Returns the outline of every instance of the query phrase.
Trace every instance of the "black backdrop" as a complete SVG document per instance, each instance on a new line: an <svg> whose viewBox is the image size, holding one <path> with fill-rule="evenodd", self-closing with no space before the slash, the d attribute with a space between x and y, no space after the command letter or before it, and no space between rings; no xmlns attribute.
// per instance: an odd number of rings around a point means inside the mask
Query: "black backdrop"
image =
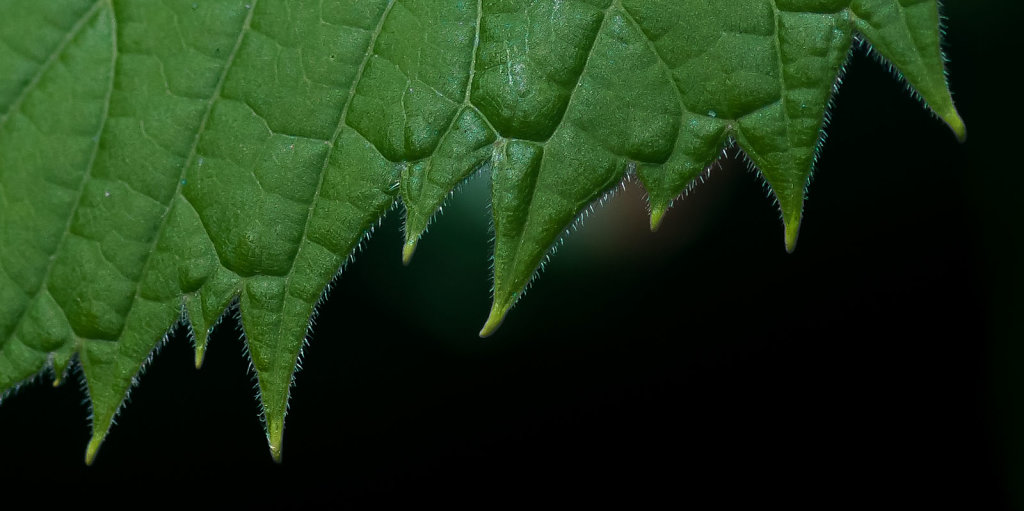
<svg viewBox="0 0 1024 511"><path fill-rule="evenodd" d="M628 190L598 212L565 245L495 338L476 339L489 303L486 179L470 183L430 231L410 268L400 266L399 212L394 212L341 278L321 314L293 393L282 466L270 462L241 345L232 321L216 331L204 369L193 370L191 348L180 331L153 361L91 469L81 463L89 431L82 395L73 381L56 390L36 383L0 405L0 463L6 493L37 485L55 490L31 495L43 502L159 502L169 498L202 504L222 498L245 501L335 504L442 498L486 504L517 500L550 502L662 501L724 508L740 502L808 504L827 509L855 502L878 507L1012 509L1024 451L1024 318L1020 315L1024 277L1019 147L1003 142L1018 124L1009 74L1011 2L957 2L948 6L952 84L971 137L965 146L915 102L883 67L860 52L851 63L814 184L798 250L786 255L777 213L755 179L735 157L669 215L661 232L649 234L639 191Z"/></svg>

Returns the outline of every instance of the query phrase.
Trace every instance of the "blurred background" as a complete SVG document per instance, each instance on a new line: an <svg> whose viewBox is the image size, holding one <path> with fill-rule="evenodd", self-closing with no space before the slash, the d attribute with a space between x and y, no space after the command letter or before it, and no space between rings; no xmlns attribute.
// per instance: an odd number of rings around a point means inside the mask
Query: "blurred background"
<svg viewBox="0 0 1024 511"><path fill-rule="evenodd" d="M44 383L29 386L0 406L1 463L10 489L21 481L62 489L43 501L167 499L336 504L441 499L486 505L503 502L660 502L718 508L753 502L826 509L852 504L905 508L1024 509L1024 199L1024 175L1018 162L1019 80L1011 78L1020 2L947 2L951 82L970 135L965 146L917 103L883 67L859 50L851 62L811 193L798 250L786 255L777 210L735 154L669 214L659 233L649 233L642 191L631 183L572 235L496 336L484 341L475 337L489 306L487 178L470 181L434 224L409 268L401 266L400 211L393 212L338 282L320 315L293 392L282 466L271 463L236 325L229 320L215 333L204 369L193 370L191 346L179 331L151 364L91 469L81 462L89 433L84 397L73 380L57 390Z"/></svg>

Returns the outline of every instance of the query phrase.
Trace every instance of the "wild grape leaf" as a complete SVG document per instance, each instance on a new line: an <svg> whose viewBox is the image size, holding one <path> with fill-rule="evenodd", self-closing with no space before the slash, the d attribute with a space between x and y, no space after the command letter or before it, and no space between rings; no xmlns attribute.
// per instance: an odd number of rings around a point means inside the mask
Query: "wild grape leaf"
<svg viewBox="0 0 1024 511"><path fill-rule="evenodd" d="M290 385L317 303L350 254L398 200L406 210L406 264L432 217L461 182L476 171L490 173L494 230L494 304L481 336L493 333L535 274L553 245L582 211L630 174L640 179L649 194L652 228L730 143L737 144L765 178L780 206L788 250L795 248L807 186L823 136L829 105L854 42L862 38L899 71L907 84L962 139L966 133L946 86L936 0L332 0L0 0L0 225L0 388L5 394L34 375L53 374L59 383L74 356L82 366L92 410L93 434L85 459L91 462L145 362L168 331L182 320L194 334L197 366L201 365L210 331L236 301L260 393L271 453L280 456Z"/></svg>

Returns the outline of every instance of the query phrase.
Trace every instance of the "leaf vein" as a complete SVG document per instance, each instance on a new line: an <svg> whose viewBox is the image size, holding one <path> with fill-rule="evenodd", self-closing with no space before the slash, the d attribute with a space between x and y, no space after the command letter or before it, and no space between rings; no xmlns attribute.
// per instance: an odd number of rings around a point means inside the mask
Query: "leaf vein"
<svg viewBox="0 0 1024 511"><path fill-rule="evenodd" d="M48 292L48 282L62 247L70 234L75 215L81 205L86 187L90 180L99 151L100 144L109 116L109 109L114 89L114 83L118 57L117 24L113 6L109 0L102 0L96 5L105 4L109 7L109 13L111 24L112 51L110 75L99 128L95 137L95 141L86 170L83 174L77 193L75 205L71 210L60 238L43 274L39 285L29 302L36 299L42 291ZM19 313L13 327L15 331L24 319L29 307L27 302L25 307ZM58 302L58 309L63 309Z"/></svg>
<svg viewBox="0 0 1024 511"><path fill-rule="evenodd" d="M188 155L182 165L176 184L175 190L170 200L167 204L160 203L165 209L150 245L146 262L140 275L145 275L152 262L156 246L160 239L160 234L165 227L175 198L180 196L187 203L195 209L186 196L181 193L185 175L198 153L198 145L213 110L213 106L220 97L223 86L249 28L256 9L256 5L259 0L252 0L245 19L240 30L234 46L225 61L224 67L213 92L207 102L203 117L198 128ZM139 299L144 279L140 277L136 284L136 289L131 303ZM197 216L208 238L212 237L210 231L197 210Z"/></svg>
<svg viewBox="0 0 1024 511"><path fill-rule="evenodd" d="M39 67L39 69L29 82L22 90L18 96L11 104L7 111L0 115L0 130L4 127L13 112L17 111L22 103L27 97L39 84L44 76L68 46L95 15L108 0L97 0L75 24L58 46Z"/></svg>
<svg viewBox="0 0 1024 511"><path fill-rule="evenodd" d="M347 99L343 107L334 133L331 138L329 146L319 173L319 179L312 198L310 202L301 240L308 240L309 228L330 162L342 131L347 127L347 116L358 86L362 79L365 69L373 55L377 40L391 11L397 0L389 0L376 27L372 33L363 59L352 82ZM289 288L291 277L294 271L299 252L292 258L292 266L285 280L285 289ZM303 250L300 244L299 251Z"/></svg>
<svg viewBox="0 0 1024 511"><path fill-rule="evenodd" d="M609 18L609 13L618 5L614 2L603 11L602 21L588 50L585 64L578 77L576 86L572 90L569 100L558 124L561 126L564 124L565 116L571 108L575 97L575 92L579 89L579 85L586 73L593 55L594 50ZM520 234L527 231L534 215L530 214L522 225L521 230L516 236L519 240L517 249L515 253L514 260L518 260L523 245L526 241L526 238ZM532 212L531 206L535 200L537 192L539 188L539 179L533 186L528 199L524 201L523 208ZM541 172L543 170L545 162L548 157L548 151L544 150L541 154L539 165ZM550 139L541 143L546 149L546 144ZM558 130L551 134L553 136Z"/></svg>
<svg viewBox="0 0 1024 511"><path fill-rule="evenodd" d="M771 0L773 10L775 27L774 34L774 40L779 69L780 97L779 101L785 121L782 126L784 130L787 143L792 146L791 132L789 128L791 123L786 96L787 90L785 76L785 66L782 48L780 14L780 10L777 6L776 0Z"/></svg>

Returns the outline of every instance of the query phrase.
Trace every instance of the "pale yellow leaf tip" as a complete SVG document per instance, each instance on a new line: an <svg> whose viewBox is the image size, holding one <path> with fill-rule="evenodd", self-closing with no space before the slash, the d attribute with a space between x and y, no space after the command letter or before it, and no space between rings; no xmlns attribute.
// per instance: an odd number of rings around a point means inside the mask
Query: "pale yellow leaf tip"
<svg viewBox="0 0 1024 511"><path fill-rule="evenodd" d="M267 418L267 428L268 442L271 455L275 463L281 463L282 459L283 427L283 421Z"/></svg>
<svg viewBox="0 0 1024 511"><path fill-rule="evenodd" d="M202 368L204 362L205 356L205 346L199 345L197 344L195 351L195 368L198 370Z"/></svg>
<svg viewBox="0 0 1024 511"><path fill-rule="evenodd" d="M402 261L403 265L407 266L410 264L414 254L418 245L419 237L415 236L407 240L403 247L402 256Z"/></svg>
<svg viewBox="0 0 1024 511"><path fill-rule="evenodd" d="M650 218L650 228L651 232L657 232L662 224L664 217L667 212L667 207L660 207L656 208L652 207Z"/></svg>
<svg viewBox="0 0 1024 511"><path fill-rule="evenodd" d="M55 378L53 382L53 387L56 388L60 386L63 382L63 376L62 374L58 374Z"/></svg>
<svg viewBox="0 0 1024 511"><path fill-rule="evenodd" d="M493 305L488 318L483 327L479 333L479 338L487 338L494 334L500 327L504 321L510 308L508 305L499 305L496 301Z"/></svg>
<svg viewBox="0 0 1024 511"><path fill-rule="evenodd" d="M966 142L967 136L966 126L962 118L954 107L951 111L947 112L942 116L944 120L954 133L960 143Z"/></svg>
<svg viewBox="0 0 1024 511"><path fill-rule="evenodd" d="M798 220L785 222L785 241L787 253L791 254L795 251L799 235L801 224L801 219L796 219Z"/></svg>
<svg viewBox="0 0 1024 511"><path fill-rule="evenodd" d="M85 456L85 462L87 466L91 466L94 461L100 447L106 435L97 433L90 439Z"/></svg>

